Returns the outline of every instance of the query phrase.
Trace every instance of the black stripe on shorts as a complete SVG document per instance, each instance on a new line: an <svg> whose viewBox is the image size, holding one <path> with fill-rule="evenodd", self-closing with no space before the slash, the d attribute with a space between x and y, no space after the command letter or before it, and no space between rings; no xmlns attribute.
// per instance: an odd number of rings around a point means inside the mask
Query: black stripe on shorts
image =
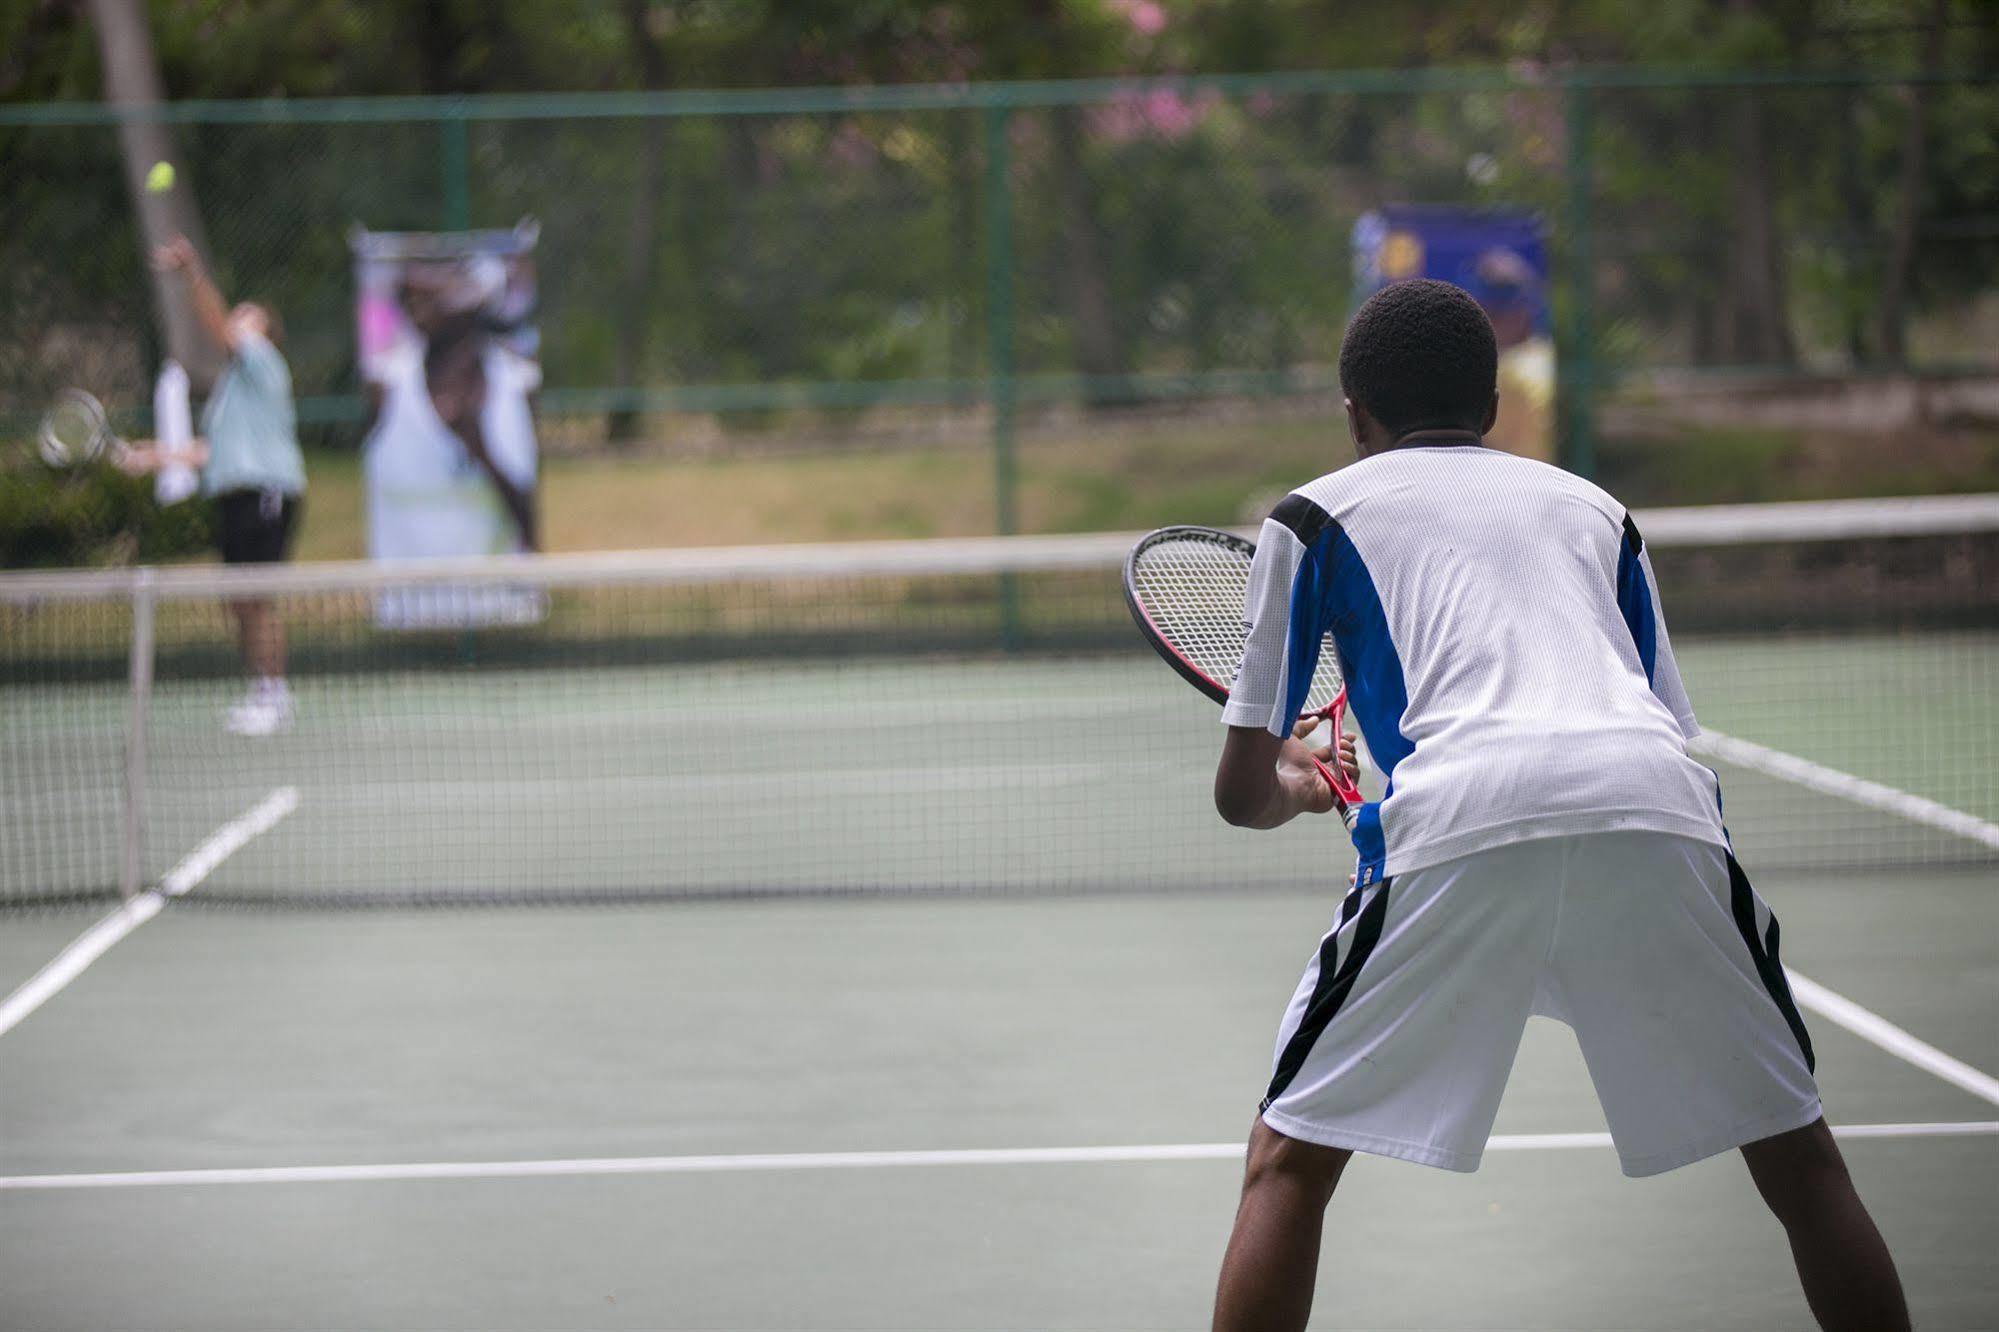
<svg viewBox="0 0 1999 1332"><path fill-rule="evenodd" d="M1301 1069L1316 1042L1347 999L1361 970L1378 944L1383 928L1393 880L1384 878L1363 909L1357 906L1361 889L1356 888L1343 906L1341 925L1326 936L1319 951L1319 975L1301 1021L1280 1056L1260 1110L1266 1109L1286 1091ZM1358 909L1358 914L1353 943L1344 962L1338 960L1339 931Z"/></svg>
<svg viewBox="0 0 1999 1332"><path fill-rule="evenodd" d="M1803 1053L1808 1070L1815 1072L1815 1053L1808 1033L1792 994L1779 957L1779 925L1773 911L1766 935L1759 938L1756 926L1756 899L1747 876L1731 852L1726 857L1730 877L1731 911L1765 988L1787 1022Z"/></svg>

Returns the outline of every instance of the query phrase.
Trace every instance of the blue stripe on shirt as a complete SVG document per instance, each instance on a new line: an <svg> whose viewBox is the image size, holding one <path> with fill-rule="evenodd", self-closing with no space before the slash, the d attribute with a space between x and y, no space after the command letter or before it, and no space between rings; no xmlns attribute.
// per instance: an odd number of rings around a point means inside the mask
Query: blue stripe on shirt
<svg viewBox="0 0 1999 1332"><path fill-rule="evenodd" d="M1393 794L1393 771L1415 748L1400 728L1408 706L1405 676L1387 624L1385 611L1373 579L1350 537L1336 525L1331 525L1325 538L1332 602L1336 609L1329 618L1348 689L1349 709L1367 742L1371 753L1388 780L1383 801L1364 804L1358 812L1352 839L1359 855L1355 884L1363 887L1380 879L1387 853L1381 810Z"/></svg>
<svg viewBox="0 0 1999 1332"><path fill-rule="evenodd" d="M1348 534L1317 505L1294 493L1272 514L1306 546L1292 585L1287 647L1287 689L1283 716L1296 717L1304 709L1324 636L1331 631L1348 688L1348 705L1393 793L1392 770L1414 750L1400 726L1408 705L1405 680L1377 587ZM1355 882L1362 887L1379 879L1386 857L1385 834L1380 820L1382 802L1368 802L1359 808L1352 838L1359 856Z"/></svg>
<svg viewBox="0 0 1999 1332"><path fill-rule="evenodd" d="M1408 704L1404 672L1388 628L1384 607L1370 573L1347 533L1336 525L1329 525L1324 537L1329 576L1330 623L1349 690L1349 706L1377 764L1390 777L1398 763L1413 751L1413 745L1400 729Z"/></svg>
<svg viewBox="0 0 1999 1332"><path fill-rule="evenodd" d="M1632 635L1648 684L1654 682L1656 663L1656 621L1652 596L1640 558L1644 543L1628 514L1624 520L1624 533L1619 558L1616 582L1616 598L1621 613Z"/></svg>

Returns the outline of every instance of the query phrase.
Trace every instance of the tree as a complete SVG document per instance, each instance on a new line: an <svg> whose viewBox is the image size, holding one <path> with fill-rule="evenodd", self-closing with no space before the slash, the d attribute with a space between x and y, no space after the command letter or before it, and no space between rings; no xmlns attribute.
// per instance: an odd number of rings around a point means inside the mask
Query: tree
<svg viewBox="0 0 1999 1332"><path fill-rule="evenodd" d="M163 99L159 66L146 15L138 0L87 0L102 62L105 100L125 113L118 124L125 179L139 224L139 245L144 256L176 235L185 235L206 252L191 180L178 161L169 127L153 113ZM209 383L220 369L220 351L201 334L186 285L174 275L152 271L154 300L169 354L183 365L197 383ZM158 163L166 163L173 173L171 189L152 190L149 178Z"/></svg>
<svg viewBox="0 0 1999 1332"><path fill-rule="evenodd" d="M1754 91L1735 93L1730 126L1735 167L1731 235L1721 313L1724 326L1720 344L1723 359L1758 365L1789 365L1796 357L1788 318L1786 269L1776 214L1778 189L1770 159L1765 109Z"/></svg>
<svg viewBox="0 0 1999 1332"><path fill-rule="evenodd" d="M622 254L623 283L616 314L614 382L620 389L631 390L638 384L646 335L646 314L652 302L657 269L659 205L667 120L656 118L643 125ZM653 7L648 0L622 0L622 16L642 89L655 92L668 86L668 60L653 29ZM607 434L615 442L629 441L637 434L637 413L625 405L609 415Z"/></svg>
<svg viewBox="0 0 1999 1332"><path fill-rule="evenodd" d="M1907 90L1907 110L1897 191L1897 203L1889 256L1881 276L1878 338L1882 359L1891 367L1902 367L1906 361L1906 305L1917 222L1925 177L1927 140L1926 113L1930 88L1920 82ZM1942 66L1948 0L1931 0L1921 72L1933 76Z"/></svg>
<svg viewBox="0 0 1999 1332"><path fill-rule="evenodd" d="M1107 253L1108 244L1098 192L1085 157L1090 135L1082 108L1061 105L1046 112L1050 142L1048 167L1059 234L1059 287L1073 335L1075 368L1090 377L1116 376L1130 371L1126 331L1111 290ZM1093 26L1062 0L1033 0L1022 8L1020 24L1027 41L1013 57L1028 67L1006 71L1058 77L1095 72L1090 65L1105 59L1109 45L1103 24Z"/></svg>

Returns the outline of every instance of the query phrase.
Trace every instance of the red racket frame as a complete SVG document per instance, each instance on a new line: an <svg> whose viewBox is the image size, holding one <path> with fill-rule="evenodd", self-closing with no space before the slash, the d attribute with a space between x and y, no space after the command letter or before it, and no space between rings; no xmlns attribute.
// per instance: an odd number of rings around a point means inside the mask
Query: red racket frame
<svg viewBox="0 0 1999 1332"><path fill-rule="evenodd" d="M1158 529L1142 538L1127 556L1121 580L1127 607L1145 639L1170 667L1212 701L1226 704L1230 689L1183 655L1170 641L1142 604L1135 587L1138 558L1150 547L1167 540L1199 540L1241 553L1253 560L1255 544L1234 533L1200 526L1184 525ZM1332 792L1344 822L1351 830L1365 797L1337 766L1330 766L1314 757L1313 761ZM1349 694L1344 684L1332 700L1320 708L1302 713L1299 720L1320 719L1331 723L1337 745Z"/></svg>

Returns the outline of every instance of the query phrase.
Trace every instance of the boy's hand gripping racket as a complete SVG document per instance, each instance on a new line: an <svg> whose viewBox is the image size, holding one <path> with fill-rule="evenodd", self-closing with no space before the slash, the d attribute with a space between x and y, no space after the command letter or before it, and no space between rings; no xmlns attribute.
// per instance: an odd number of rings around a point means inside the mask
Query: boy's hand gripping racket
<svg viewBox="0 0 1999 1332"><path fill-rule="evenodd" d="M1255 550L1254 543L1227 531L1195 526L1172 526L1154 531L1140 540L1127 557L1122 575L1126 600L1134 619L1150 644L1175 671L1209 698L1225 704L1246 646L1244 612L1248 579ZM1302 719L1323 718L1331 724L1337 746L1348 696L1330 636L1322 643ZM1351 830L1364 797L1341 769L1313 758L1331 789L1343 821Z"/></svg>

